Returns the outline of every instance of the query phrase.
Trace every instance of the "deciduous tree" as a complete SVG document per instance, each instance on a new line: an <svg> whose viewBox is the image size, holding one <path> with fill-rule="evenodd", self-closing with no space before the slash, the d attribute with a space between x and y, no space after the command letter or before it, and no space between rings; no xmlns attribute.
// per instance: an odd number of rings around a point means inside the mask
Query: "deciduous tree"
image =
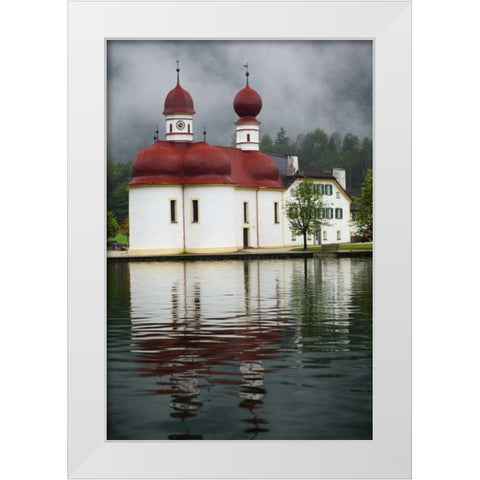
<svg viewBox="0 0 480 480"><path fill-rule="evenodd" d="M368 169L364 179L359 197L356 197L354 202L356 207L355 212L355 217L353 222L358 231L363 234L373 232L373 186L372 169Z"/></svg>
<svg viewBox="0 0 480 480"><path fill-rule="evenodd" d="M106 224L107 230L107 238L111 238L116 236L119 230L119 226L114 214L110 211L107 211L107 222L106 220L107 226Z"/></svg>
<svg viewBox="0 0 480 480"><path fill-rule="evenodd" d="M304 249L307 250L307 234L312 234L323 226L329 225L327 221L322 215L322 211L324 204L321 193L314 183L312 179L302 176L299 183L293 187L290 200L286 201L286 214L291 230L296 234L303 236Z"/></svg>
<svg viewBox="0 0 480 480"><path fill-rule="evenodd" d="M129 219L127 216L121 223L119 227L121 233L128 237L129 237Z"/></svg>

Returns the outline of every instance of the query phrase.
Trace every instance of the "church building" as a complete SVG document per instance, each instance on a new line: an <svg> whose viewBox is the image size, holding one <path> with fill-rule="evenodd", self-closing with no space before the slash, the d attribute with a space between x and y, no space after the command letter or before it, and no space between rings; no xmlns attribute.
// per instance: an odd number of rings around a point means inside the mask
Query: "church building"
<svg viewBox="0 0 480 480"><path fill-rule="evenodd" d="M181 87L177 68L177 84L166 96L163 112L166 124L166 140L157 140L136 154L132 166L132 178L127 187L129 191L130 254L145 255L187 253L210 253L233 252L246 248L269 248L302 245L303 239L291 232L284 211L284 206L302 173L313 179L324 196L324 215L330 224L309 238L309 244L346 243L350 241L350 206L352 199L346 191L345 171L338 169L331 174L320 172L293 156L269 155L259 151L260 123L256 118L262 108L262 100L259 94L249 86L249 73L246 71L246 86L237 93L233 101L233 109L239 117L235 124L236 134L236 147L213 146L204 141L194 142L194 103L190 94Z"/></svg>

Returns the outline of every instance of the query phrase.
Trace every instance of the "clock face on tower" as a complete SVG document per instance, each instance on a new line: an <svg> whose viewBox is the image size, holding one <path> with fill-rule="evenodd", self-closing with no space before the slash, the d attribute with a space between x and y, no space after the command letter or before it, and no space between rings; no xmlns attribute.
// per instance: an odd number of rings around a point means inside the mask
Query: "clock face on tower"
<svg viewBox="0 0 480 480"><path fill-rule="evenodd" d="M177 121L176 124L177 129L182 130L184 129L185 125L186 124L182 121Z"/></svg>

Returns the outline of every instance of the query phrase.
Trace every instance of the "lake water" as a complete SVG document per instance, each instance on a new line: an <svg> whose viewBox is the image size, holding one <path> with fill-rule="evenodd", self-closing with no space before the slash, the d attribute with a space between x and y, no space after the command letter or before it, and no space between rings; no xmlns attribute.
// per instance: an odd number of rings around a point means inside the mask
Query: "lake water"
<svg viewBox="0 0 480 480"><path fill-rule="evenodd" d="M371 258L200 261L196 262L109 262L107 268L107 440L177 440L194 439L215 440L372 439L372 262Z"/></svg>

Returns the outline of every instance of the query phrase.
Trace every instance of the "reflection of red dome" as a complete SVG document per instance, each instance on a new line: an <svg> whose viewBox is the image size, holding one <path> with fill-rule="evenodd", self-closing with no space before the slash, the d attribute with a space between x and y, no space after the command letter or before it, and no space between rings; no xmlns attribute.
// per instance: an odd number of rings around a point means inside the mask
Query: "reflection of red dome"
<svg viewBox="0 0 480 480"><path fill-rule="evenodd" d="M239 117L256 117L261 110L262 106L262 100L259 94L255 90L251 88L247 85L246 87L239 91L236 95L234 99L233 105L235 111Z"/></svg>
<svg viewBox="0 0 480 480"><path fill-rule="evenodd" d="M177 83L176 87L169 92L165 100L165 102L163 114L165 115L175 113L195 114L193 102L191 95L185 90Z"/></svg>
<svg viewBox="0 0 480 480"><path fill-rule="evenodd" d="M209 175L224 175L229 176L231 171L230 161L226 153L219 148L210 145L205 142L201 142L192 145L184 154L184 173L186 176Z"/></svg>
<svg viewBox="0 0 480 480"><path fill-rule="evenodd" d="M161 141L141 150L136 155L132 165L132 178L138 177L162 175L174 175L181 174L182 168L182 163L181 152L168 142Z"/></svg>
<svg viewBox="0 0 480 480"><path fill-rule="evenodd" d="M279 180L279 171L277 166L273 160L269 156L257 151L250 151L244 153L246 168L251 177L259 181L264 181L268 180L277 181Z"/></svg>

